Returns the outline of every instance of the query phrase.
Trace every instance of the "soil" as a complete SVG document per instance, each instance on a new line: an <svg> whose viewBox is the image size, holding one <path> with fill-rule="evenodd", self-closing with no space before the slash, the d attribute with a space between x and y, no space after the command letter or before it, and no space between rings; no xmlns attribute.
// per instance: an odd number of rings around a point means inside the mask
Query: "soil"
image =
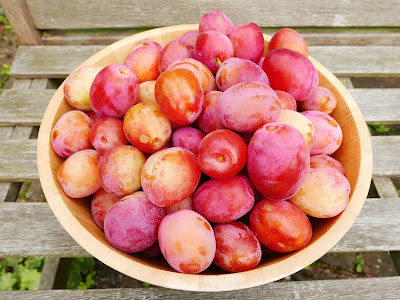
<svg viewBox="0 0 400 300"><path fill-rule="evenodd" d="M307 280L336 279L360 277L377 277L394 276L398 275L389 252L365 252L363 253L329 253L305 269L283 279L280 281L292 281ZM148 284L135 280L116 271L96 260L95 270L97 274L94 278L95 284L90 288L129 288L146 287ZM0 68L5 64L11 65L18 46L18 42L12 31L6 29L4 23L0 23ZM353 80L354 87L398 87L399 83L399 79L381 79L362 78ZM26 190L25 196L17 201L45 201L45 199L39 183L32 183L27 188L27 182L22 185L21 191ZM362 272L357 272L356 267L356 254L363 263ZM376 190L372 185L369 197L378 197ZM8 88L12 84L8 81L2 88ZM399 188L400 183L396 181Z"/></svg>

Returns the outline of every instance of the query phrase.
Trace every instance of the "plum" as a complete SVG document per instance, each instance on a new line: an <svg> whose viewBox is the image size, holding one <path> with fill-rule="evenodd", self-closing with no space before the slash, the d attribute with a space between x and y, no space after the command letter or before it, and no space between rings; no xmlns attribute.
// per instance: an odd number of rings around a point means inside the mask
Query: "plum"
<svg viewBox="0 0 400 300"><path fill-rule="evenodd" d="M202 32L207 30L211 30L219 32L225 35L227 35L230 33L234 26L231 20L223 13L219 11L213 11L202 16L199 23L199 31Z"/></svg>
<svg viewBox="0 0 400 300"><path fill-rule="evenodd" d="M241 82L229 88L222 93L218 100L218 108L219 116L224 126L232 130L244 132L254 132L261 126L266 123L275 121L279 117L281 109L281 105L276 94L271 87L263 83L255 82Z"/></svg>
<svg viewBox="0 0 400 300"><path fill-rule="evenodd" d="M262 69L264 70L268 77L270 82L270 86L275 90L281 90L288 93L294 97L296 101L302 101L307 99L311 94L314 89L318 86L319 82L318 72L310 60L298 52L283 48L279 48L273 50L268 53L263 63Z"/></svg>
<svg viewBox="0 0 400 300"><path fill-rule="evenodd" d="M255 235L249 227L240 222L235 221L229 223L221 224L217 224L213 229L216 241L216 251L214 259L214 263L221 268L230 272L241 272L253 269L257 266L261 259L262 253L260 244Z"/></svg>
<svg viewBox="0 0 400 300"><path fill-rule="evenodd" d="M234 56L240 58L247 59L257 64L260 60L263 54L264 50L264 37L260 27L254 23L244 24L235 26L230 33L229 37L232 43L234 51Z"/></svg>
<svg viewBox="0 0 400 300"><path fill-rule="evenodd" d="M216 74L221 63L234 55L234 51L232 43L230 39L225 35L219 32L210 30L207 30L200 33L197 39L193 52L193 58L201 62L207 66L213 74Z"/></svg>
<svg viewBox="0 0 400 300"><path fill-rule="evenodd" d="M304 139L309 150L311 150L313 146L314 138L314 127L311 121L300 113L299 112L286 109L282 109L279 117L276 121L276 123L292 125L294 127L300 132Z"/></svg>
<svg viewBox="0 0 400 300"><path fill-rule="evenodd" d="M155 87L155 98L162 112L171 121L183 125L189 124L195 121L201 112L204 95L200 84L193 72L185 69L174 69L163 72L158 78Z"/></svg>
<svg viewBox="0 0 400 300"><path fill-rule="evenodd" d="M133 47L132 52L141 47L144 46L152 45L156 47L161 51L163 50L163 47L158 43L151 39L144 39L140 41Z"/></svg>
<svg viewBox="0 0 400 300"><path fill-rule="evenodd" d="M307 245L312 236L312 228L309 220L304 212L295 205L284 200L274 200L264 199L257 203L251 212L250 221L251 228L259 241L264 245L270 249L277 252L284 253L300 249Z"/></svg>
<svg viewBox="0 0 400 300"><path fill-rule="evenodd" d="M314 127L314 141L312 149L310 151L310 155L317 155L321 154L330 155L334 153L340 146L342 142L343 136L342 131L338 123L329 115L325 113L318 111L306 111L301 113L301 114L309 119L312 123Z"/></svg>
<svg viewBox="0 0 400 300"><path fill-rule="evenodd" d="M267 198L277 200L282 199L286 199L292 196L299 190L307 175L310 163L310 153L306 144L302 136L297 129L290 125L274 123L269 123L264 125L256 131L251 140L248 149L248 157L247 168L250 178L258 191Z"/></svg>
<svg viewBox="0 0 400 300"><path fill-rule="evenodd" d="M211 226L204 217L194 211L188 210L182 210L165 216L159 227L158 235L158 239L161 251L170 266L180 273L193 274L203 271L209 267L212 262L215 255L216 247L215 237Z"/></svg>
<svg viewBox="0 0 400 300"><path fill-rule="evenodd" d="M167 215L184 209L193 210L194 210L193 202L193 198L192 195L175 204L164 208L165 215Z"/></svg>
<svg viewBox="0 0 400 300"><path fill-rule="evenodd" d="M140 93L139 100L141 102L152 102L156 103L156 100L154 92L156 81L157 80L153 80L149 81L146 81L139 84Z"/></svg>
<svg viewBox="0 0 400 300"><path fill-rule="evenodd" d="M160 73L158 66L161 58L161 52L158 47L151 45L143 46L135 50L125 59L124 64L128 67L134 72L137 77L139 84L143 82L152 80L156 80Z"/></svg>
<svg viewBox="0 0 400 300"><path fill-rule="evenodd" d="M81 150L94 148L93 147L90 141L90 132L93 124L91 118L83 112L77 110L73 110L62 115L53 128L51 134L50 140L53 150L60 156L66 158Z"/></svg>
<svg viewBox="0 0 400 300"><path fill-rule="evenodd" d="M197 160L198 165L205 174L216 179L228 178L236 174L245 166L247 159L247 149L246 145L239 135L227 129L219 129L210 133L205 136L200 144Z"/></svg>
<svg viewBox="0 0 400 300"><path fill-rule="evenodd" d="M295 99L289 93L282 91L278 90L274 90L277 95L277 96L281 103L281 108L283 109L287 109L295 111L297 111L297 103Z"/></svg>
<svg viewBox="0 0 400 300"><path fill-rule="evenodd" d="M141 151L147 153L153 153L163 148L169 140L172 132L170 123L168 119L161 111L157 104L153 102L140 102L129 109L126 114L123 121L123 131L131 144Z"/></svg>
<svg viewBox="0 0 400 300"><path fill-rule="evenodd" d="M96 150L90 149L84 149L73 154L63 162L58 171L57 178L58 176L58 181L64 192L71 198L81 198L86 197L98 191L101 187L98 171L98 163L100 155Z"/></svg>
<svg viewBox="0 0 400 300"><path fill-rule="evenodd" d="M201 131L207 134L215 130L220 129L224 129L225 127L222 122L219 116L218 109L218 105L217 105L219 97L223 92L217 91L211 91L206 93L205 93L203 102L202 106L202 110L199 116L196 121L197 125Z"/></svg>
<svg viewBox="0 0 400 300"><path fill-rule="evenodd" d="M104 231L104 220L106 215L108 211L111 207L113 205L121 199L122 199L122 196L116 196L108 193L103 189L99 189L93 196L91 203L91 211L92 217L94 221L99 228Z"/></svg>
<svg viewBox="0 0 400 300"><path fill-rule="evenodd" d="M139 150L132 146L128 145L115 147L103 154L98 163L98 170L99 172L101 185L105 191L116 196L122 196L137 191L141 186L141 175L142 169L146 160L145 156Z"/></svg>
<svg viewBox="0 0 400 300"><path fill-rule="evenodd" d="M161 73L165 71L169 66L173 62L178 59L182 59L191 57L189 50L188 50L184 44L177 40L173 40L168 43L165 47L161 54L158 67L159 67L159 72Z"/></svg>
<svg viewBox="0 0 400 300"><path fill-rule="evenodd" d="M84 111L88 111L92 110L90 103L90 89L93 82L98 73L104 68L100 66L91 65L80 68L72 73L67 79L64 86L64 94L66 99L73 108L79 110Z"/></svg>
<svg viewBox="0 0 400 300"><path fill-rule="evenodd" d="M164 210L154 205L148 200L143 192L135 192L134 194L124 197L110 208L104 220L104 231L108 242L115 248L126 253L134 253L142 251L154 244L157 240L158 230L161 222L164 217Z"/></svg>
<svg viewBox="0 0 400 300"><path fill-rule="evenodd" d="M344 175L345 175L345 170L343 166L340 162L333 158L329 156L325 155L315 155L310 157L310 166L323 166L330 167L335 169Z"/></svg>
<svg viewBox="0 0 400 300"><path fill-rule="evenodd" d="M176 130L172 135L172 146L175 147L181 147L186 149L190 151L196 155L197 156L199 152L199 147L202 140L205 136L206 135L199 130L191 127L184 127Z"/></svg>
<svg viewBox="0 0 400 300"><path fill-rule="evenodd" d="M161 207L165 207L173 205L183 200L193 194L200 180L201 172L197 164L196 157L191 151L178 147L173 147L166 149L160 150L149 157L144 166L142 171L141 178L142 188L149 200L154 204Z"/></svg>
<svg viewBox="0 0 400 300"><path fill-rule="evenodd" d="M290 28L282 28L275 33L271 39L268 46L269 51L279 48L284 48L299 52L306 57L308 57L308 48L307 44L305 40L301 35L301 34L294 30Z"/></svg>
<svg viewBox="0 0 400 300"><path fill-rule="evenodd" d="M213 75L209 69L201 62L191 58L186 58L184 59L180 59L173 62L168 68L168 70L173 69L185 69L193 72L196 77L201 85L204 93L209 91L216 90L216 84L215 79Z"/></svg>
<svg viewBox="0 0 400 300"><path fill-rule="evenodd" d="M351 188L349 182L343 174L337 170L330 167L318 166L311 166L309 172L305 180L298 192L288 200L304 211L307 215L318 218L330 218L339 214L347 207L349 200L349 196Z"/></svg>
<svg viewBox="0 0 400 300"><path fill-rule="evenodd" d="M222 92L234 85L241 82L260 82L269 85L269 81L267 76L260 66L249 60L235 57L233 57L224 61L221 65L216 75L216 82L218 87Z"/></svg>
<svg viewBox="0 0 400 300"><path fill-rule="evenodd" d="M328 89L324 87L318 86L314 90L311 94L306 100L299 102L299 108L303 111L315 110L323 112L328 114L332 113L336 106L337 102L335 95Z"/></svg>
<svg viewBox="0 0 400 300"><path fill-rule="evenodd" d="M199 34L199 30L193 30L195 31L191 31L187 32L181 36L178 40L180 42L184 45L185 45L189 52L191 58L193 55L193 51L197 38Z"/></svg>
<svg viewBox="0 0 400 300"><path fill-rule="evenodd" d="M210 179L198 187L193 196L193 200L194 210L206 218L209 222L218 223L225 223L233 221L243 216L250 211L254 204L254 187L249 179L242 175L235 175L231 177L222 179Z"/></svg>
<svg viewBox="0 0 400 300"><path fill-rule="evenodd" d="M101 71L99 73L94 80L90 92L90 102L94 112L99 115L119 118L123 117L129 108L139 102L139 85L137 77L131 69L124 65L117 64L113 64L106 67Z"/></svg>
<svg viewBox="0 0 400 300"><path fill-rule="evenodd" d="M90 131L90 140L92 144L97 151L102 154L111 149L117 146L128 145L129 143L128 139L127 139L123 130L123 122L119 119L110 117L106 117L97 121L93 126Z"/></svg>

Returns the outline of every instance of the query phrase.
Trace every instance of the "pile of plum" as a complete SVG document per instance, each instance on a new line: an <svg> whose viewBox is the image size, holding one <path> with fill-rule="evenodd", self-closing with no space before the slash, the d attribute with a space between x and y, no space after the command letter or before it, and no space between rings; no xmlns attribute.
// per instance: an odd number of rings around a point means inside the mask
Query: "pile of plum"
<svg viewBox="0 0 400 300"><path fill-rule="evenodd" d="M90 65L77 70L69 76L64 85L65 98L73 109L62 116L51 131L51 143L55 152L65 159L58 172L58 180L65 194L72 198L92 197L91 210L94 221L104 232L109 243L120 251L154 257L162 255L175 270L185 273L198 273L208 268L212 262L228 272L239 272L254 269L259 263L263 253L288 252L303 248L312 238L312 227L308 217L327 218L336 216L345 209L349 200L350 186L341 163L329 156L342 144L342 132L338 123L329 115L336 107L337 101L332 91L320 86L317 70L308 58L307 44L299 33L287 27L277 31L265 50L264 36L259 26L253 23L235 26L223 12L215 11L201 17L198 30L189 32L163 46L147 38L136 44L123 64L103 66Z"/></svg>

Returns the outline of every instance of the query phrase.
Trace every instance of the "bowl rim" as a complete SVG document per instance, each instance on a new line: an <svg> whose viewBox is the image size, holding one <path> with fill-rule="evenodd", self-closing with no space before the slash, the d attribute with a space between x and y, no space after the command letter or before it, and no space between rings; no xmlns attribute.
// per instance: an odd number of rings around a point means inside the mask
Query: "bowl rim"
<svg viewBox="0 0 400 300"><path fill-rule="evenodd" d="M343 97L351 112L361 141L360 146L360 170L351 199L357 199L350 202L337 221L320 237L313 243L307 246L308 252L297 251L279 262L244 272L213 275L195 274L185 274L158 269L130 259L116 249L112 251L98 240L77 220L64 202L53 180L52 167L50 156L51 150L50 135L55 119L54 111L59 107L64 98L63 89L65 81L59 87L49 103L43 116L38 136L37 155L39 178L49 206L60 223L73 239L89 253L110 267L126 275L151 284L168 288L192 291L228 291L253 287L277 280L301 270L328 252L347 232L359 214L367 196L372 176L372 147L368 129L360 110L352 96L343 85L330 71L317 61L309 56L309 58L320 73L324 75ZM198 30L198 24L184 24L157 28L133 35L116 42L104 48L83 62L77 69L97 62L106 55L116 55L120 47L159 34L164 41L164 35L172 32ZM265 39L269 41L271 37L264 34Z"/></svg>

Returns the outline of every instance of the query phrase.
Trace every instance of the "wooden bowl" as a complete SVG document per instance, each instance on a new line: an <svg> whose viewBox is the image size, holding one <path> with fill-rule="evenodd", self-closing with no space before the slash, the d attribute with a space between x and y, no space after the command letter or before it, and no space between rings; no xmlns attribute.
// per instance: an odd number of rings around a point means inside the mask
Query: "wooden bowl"
<svg viewBox="0 0 400 300"><path fill-rule="evenodd" d="M227 273L213 266L201 274L189 275L176 272L170 267L163 258L149 259L136 254L132 255L120 252L108 244L104 234L96 225L92 219L90 209L90 199L70 199L62 190L57 179L57 172L64 159L58 157L51 147L50 140L51 130L61 116L72 109L64 98L63 90L64 82L58 89L49 104L44 115L39 132L37 152L39 174L44 193L53 212L66 231L89 253L104 263L118 271L139 280L156 285L176 289L198 291L226 291L252 287L277 280L301 270L328 252L345 234L351 226L360 212L366 198L370 185L372 170L372 149L368 129L359 108L350 94L335 76L319 63L310 57L319 74L320 86L328 87L336 96L338 104L332 116L339 122L343 132L343 144L334 156L342 163L351 186L350 202L345 211L338 216L330 219L320 219L313 223L313 235L309 244L304 248L295 252L264 257L256 269L240 273ZM118 63L122 64L136 43L145 38L150 38L164 46L170 41L178 38L185 32L198 29L198 25L178 25L151 30L128 37L107 47L86 60L80 67L93 64L103 66ZM270 37L265 36L267 46Z"/></svg>

